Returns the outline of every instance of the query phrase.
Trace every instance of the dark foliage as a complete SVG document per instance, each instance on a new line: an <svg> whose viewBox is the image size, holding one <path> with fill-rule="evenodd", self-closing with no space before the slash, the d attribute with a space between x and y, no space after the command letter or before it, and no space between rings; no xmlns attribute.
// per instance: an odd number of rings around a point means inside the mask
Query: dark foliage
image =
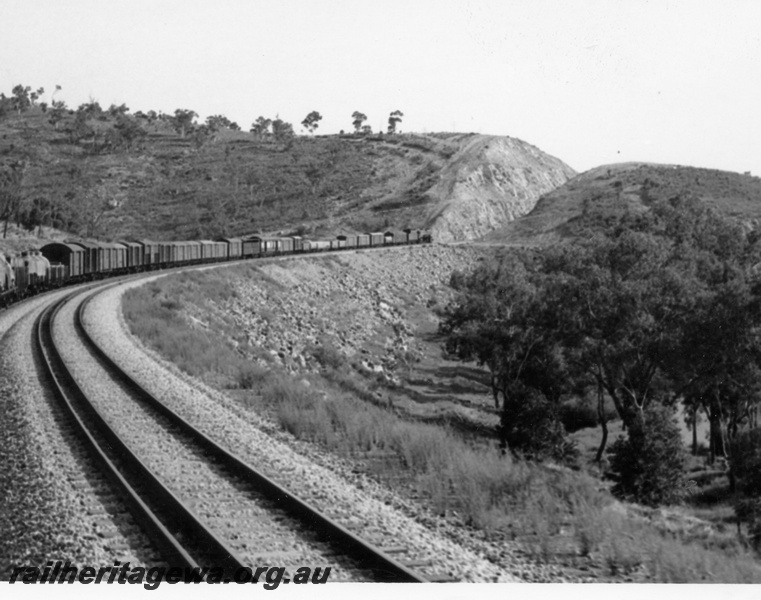
<svg viewBox="0 0 761 600"><path fill-rule="evenodd" d="M738 485L747 496L761 497L761 429L757 428L746 431L743 431L734 436L730 444L730 452L732 473Z"/></svg>
<svg viewBox="0 0 761 600"><path fill-rule="evenodd" d="M566 440L566 433L555 406L540 391L516 383L510 391L501 416L500 433L501 442L514 453L538 460L552 459L562 462L574 462L578 456L575 446Z"/></svg>
<svg viewBox="0 0 761 600"><path fill-rule="evenodd" d="M682 499L685 488L683 473L685 454L678 427L674 417L674 410L656 403L649 405L644 412L644 419L629 429L628 438L619 438L611 448L611 469L619 478L613 489L615 495L651 506L677 503Z"/></svg>

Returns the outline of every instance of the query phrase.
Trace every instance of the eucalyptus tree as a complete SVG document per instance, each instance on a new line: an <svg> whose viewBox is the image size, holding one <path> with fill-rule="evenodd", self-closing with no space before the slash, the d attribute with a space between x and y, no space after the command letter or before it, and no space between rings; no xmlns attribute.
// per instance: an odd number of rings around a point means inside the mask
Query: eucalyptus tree
<svg viewBox="0 0 761 600"><path fill-rule="evenodd" d="M354 111L352 114L352 119L353 119L352 123L355 129L355 133L361 133L363 123L367 120L367 116L359 111Z"/></svg>

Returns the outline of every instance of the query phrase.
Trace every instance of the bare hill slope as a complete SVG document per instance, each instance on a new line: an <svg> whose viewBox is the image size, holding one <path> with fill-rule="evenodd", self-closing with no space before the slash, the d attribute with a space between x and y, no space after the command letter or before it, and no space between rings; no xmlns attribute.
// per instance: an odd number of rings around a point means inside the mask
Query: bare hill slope
<svg viewBox="0 0 761 600"><path fill-rule="evenodd" d="M600 213L613 215L625 212L646 210L649 199L668 199L678 196L691 196L703 199L725 214L750 225L761 223L761 178L732 172L680 166L640 163L623 163L594 168L579 175L541 198L530 213L484 236L481 241L486 243L525 246L542 245L573 238L576 234L575 222L585 211L594 208Z"/></svg>
<svg viewBox="0 0 761 600"><path fill-rule="evenodd" d="M529 212L541 196L563 184L576 173L559 160L544 153L533 146L515 138L477 135L462 138L459 152L441 170L438 180L429 192L437 201L428 218L428 225L433 231L436 238L442 241L469 240L476 239Z"/></svg>

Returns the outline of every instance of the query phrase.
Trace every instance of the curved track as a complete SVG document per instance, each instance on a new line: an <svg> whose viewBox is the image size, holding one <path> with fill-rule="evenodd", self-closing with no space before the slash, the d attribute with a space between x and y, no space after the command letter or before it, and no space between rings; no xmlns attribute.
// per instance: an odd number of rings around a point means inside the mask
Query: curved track
<svg viewBox="0 0 761 600"><path fill-rule="evenodd" d="M108 379L122 391L105 398L92 399L77 383L57 346L53 328L54 320L63 307L75 294L70 294L42 314L37 325L37 342L47 370L55 382L56 391L109 477L123 492L136 517L161 551L167 563L173 566L222 566L228 578L239 568L261 566L246 563L246 557L264 556L273 539L282 539L294 534L296 544L312 544L350 580L413 582L426 581L423 577L358 537L221 447L165 406L131 378L97 346L83 325L82 314L93 293L75 309L74 325L81 344L104 372L100 377ZM262 531L261 539L252 541L258 552L251 553L252 540L241 541L233 531L237 520ZM122 406L116 397L124 395L130 399ZM204 503L198 501L199 490L203 491ZM162 450L156 450L156 440L161 440ZM284 528L298 533L285 533Z"/></svg>

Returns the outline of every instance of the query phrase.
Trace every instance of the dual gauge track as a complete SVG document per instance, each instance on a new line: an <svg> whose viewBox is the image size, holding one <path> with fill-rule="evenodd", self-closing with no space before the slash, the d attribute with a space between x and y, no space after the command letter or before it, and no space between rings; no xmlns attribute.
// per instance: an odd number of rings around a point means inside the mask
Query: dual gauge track
<svg viewBox="0 0 761 600"><path fill-rule="evenodd" d="M285 536L296 535L296 545L315 544L319 556L327 557L353 581L422 582L439 579L421 575L389 554L399 549L384 550L370 544L224 448L179 416L132 378L103 351L88 333L83 316L88 302L100 291L95 291L80 302L74 312L74 327L82 353L101 368L98 378L108 378L132 404L123 414L114 411L115 399L96 398L79 385L58 344L53 327L64 306L82 292L71 293L48 307L36 321L36 345L46 376L79 440L83 441L143 531L149 536L166 566L189 568L222 568L228 581L242 568L253 569L260 565L247 564L252 556L265 557ZM249 531L245 543L239 539L242 528ZM298 533L282 534L278 528L287 527ZM192 481L201 472L207 479ZM132 429L123 427L127 421L134 425ZM165 440L156 447L157 438Z"/></svg>

